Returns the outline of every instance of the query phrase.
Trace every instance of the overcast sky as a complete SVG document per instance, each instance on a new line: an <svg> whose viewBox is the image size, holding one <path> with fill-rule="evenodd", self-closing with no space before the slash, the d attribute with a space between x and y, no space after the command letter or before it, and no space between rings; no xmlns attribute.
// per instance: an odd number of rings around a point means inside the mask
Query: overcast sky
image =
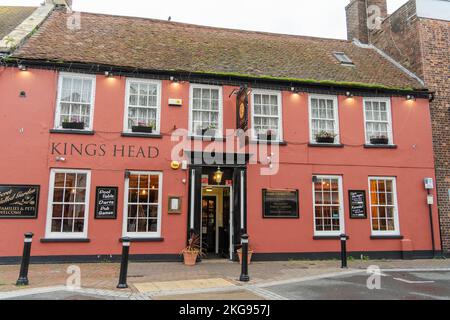
<svg viewBox="0 0 450 320"><path fill-rule="evenodd" d="M73 0L73 9L77 11L94 12L98 13L166 19L171 16L173 21L221 27L282 33L346 39L345 7L351 0L229 0L225 1L209 0L79 0ZM28 5L37 6L45 0L0 0L0 5ZM388 0L388 12L393 11L408 0Z"/></svg>

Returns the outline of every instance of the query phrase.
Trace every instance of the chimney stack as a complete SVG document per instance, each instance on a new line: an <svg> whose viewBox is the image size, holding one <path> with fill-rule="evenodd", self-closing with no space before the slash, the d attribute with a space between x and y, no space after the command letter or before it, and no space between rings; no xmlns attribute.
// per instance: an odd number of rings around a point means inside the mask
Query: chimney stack
<svg viewBox="0 0 450 320"><path fill-rule="evenodd" d="M57 6L63 6L71 8L72 6L72 0L45 0L46 5L47 4L51 4Z"/></svg>
<svg viewBox="0 0 450 320"><path fill-rule="evenodd" d="M369 43L370 37L370 33L377 30L382 20L387 17L387 0L352 0L346 8L347 28L347 36L348 40L358 39L361 43Z"/></svg>

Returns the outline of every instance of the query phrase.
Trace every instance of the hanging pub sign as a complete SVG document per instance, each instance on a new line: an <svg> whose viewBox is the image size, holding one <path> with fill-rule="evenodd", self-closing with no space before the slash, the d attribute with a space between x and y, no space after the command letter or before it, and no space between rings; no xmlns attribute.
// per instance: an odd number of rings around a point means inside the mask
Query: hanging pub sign
<svg viewBox="0 0 450 320"><path fill-rule="evenodd" d="M350 217L352 219L363 219L367 218L366 205L366 194L364 190L349 190Z"/></svg>
<svg viewBox="0 0 450 320"><path fill-rule="evenodd" d="M271 190L263 189L262 193L263 203L263 218L299 218L299 190Z"/></svg>
<svg viewBox="0 0 450 320"><path fill-rule="evenodd" d="M95 219L116 219L117 217L118 187L96 187L96 200L95 215Z"/></svg>
<svg viewBox="0 0 450 320"><path fill-rule="evenodd" d="M248 129L248 90L247 86L241 86L238 92L237 91L236 114L237 121L236 128L245 131L249 130Z"/></svg>
<svg viewBox="0 0 450 320"><path fill-rule="evenodd" d="M36 185L0 185L0 218L9 219L7 218L24 219L36 219L38 214L39 194L40 186Z"/></svg>

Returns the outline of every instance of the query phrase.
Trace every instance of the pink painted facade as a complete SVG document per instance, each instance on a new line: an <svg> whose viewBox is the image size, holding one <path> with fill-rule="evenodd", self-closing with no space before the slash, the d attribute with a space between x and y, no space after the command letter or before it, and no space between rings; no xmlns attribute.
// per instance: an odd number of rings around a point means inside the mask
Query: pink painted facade
<svg viewBox="0 0 450 320"><path fill-rule="evenodd" d="M171 165L171 149L177 143L171 141L170 134L174 128L187 128L189 115L189 83L162 80L161 109L161 138L122 137L124 121L126 78L96 75L96 82L93 124L94 135L81 135L50 132L54 125L58 83L58 72L31 68L21 72L16 68L6 68L0 72L0 151L0 184L41 185L38 219L0 219L0 258L21 256L24 232L34 232L32 256L88 256L120 254L123 223L125 170L163 172L162 185L161 240L156 242L137 242L132 244L131 253L137 255L178 255L186 243L189 214L189 170L172 170ZM313 196L312 179L314 175L342 176L342 192L345 233L349 235L348 250L355 252L376 252L431 251L430 225L423 178L434 178L434 165L429 106L427 98L408 101L402 96L391 97L393 141L398 148L365 148L363 97L338 95L340 141L343 147L335 148L309 146L309 125L308 93L282 91L282 119L283 135L286 145L280 145L280 168L278 174L264 177L259 174L260 165L249 165L247 169L247 229L252 247L256 253L323 253L339 251L339 240L314 240ZM45 238L50 172L52 168L86 169L91 171L87 234L90 241L83 243L47 243L39 241ZM369 194L368 180L370 176L396 178L398 217L401 238L371 239L370 208L367 219L350 219L348 190L365 190ZM263 219L261 189L299 189L299 219ZM117 220L94 220L95 190L96 186L115 186L119 188ZM233 129L236 125L236 98L229 95L237 87L223 86L223 127ZM64 143L84 146L83 154L64 155L66 162L57 161L53 146L59 144L61 150ZM182 200L182 214L168 214L168 196L180 196ZM433 212L436 249L440 250L437 206L433 204ZM157 157L139 157L137 150L142 147L146 150L150 146L159 149ZM134 146L129 156L114 155L114 147L119 148ZM182 107L169 107L168 98L183 99ZM25 91L27 97L19 97L20 91ZM220 146L226 142L214 142Z"/></svg>

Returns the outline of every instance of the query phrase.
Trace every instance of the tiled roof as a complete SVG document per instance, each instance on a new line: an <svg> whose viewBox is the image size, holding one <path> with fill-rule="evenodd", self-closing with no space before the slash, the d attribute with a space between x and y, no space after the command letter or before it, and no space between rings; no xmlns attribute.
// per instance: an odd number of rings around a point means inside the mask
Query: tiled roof
<svg viewBox="0 0 450 320"><path fill-rule="evenodd" d="M35 11L36 7L11 6L0 6L0 40L7 35L12 31L28 17Z"/></svg>
<svg viewBox="0 0 450 320"><path fill-rule="evenodd" d="M67 20L70 14L60 10L55 10L34 35L13 55L18 58L107 65L136 68L152 71L178 71L198 73L238 75L273 78L296 79L350 83L360 83L398 88L422 88L421 84L396 67L373 49L360 47L349 41L216 28L150 19L106 15L87 13L81 13L80 29L72 30L67 27ZM354 62L354 66L342 66L333 55L333 52L343 52Z"/></svg>

